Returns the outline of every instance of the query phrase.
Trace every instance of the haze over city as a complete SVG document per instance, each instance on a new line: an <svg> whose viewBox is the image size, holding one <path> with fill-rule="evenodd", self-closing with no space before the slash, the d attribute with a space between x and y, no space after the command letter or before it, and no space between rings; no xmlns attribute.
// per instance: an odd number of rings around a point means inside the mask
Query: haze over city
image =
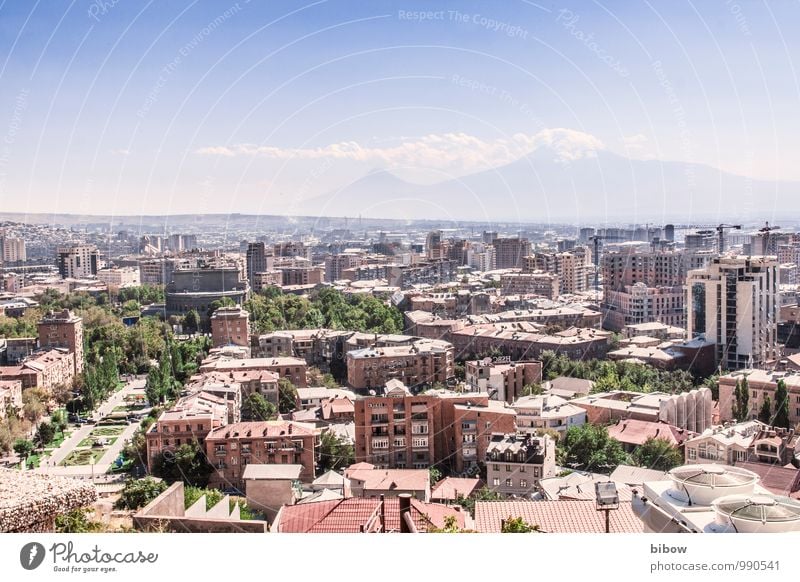
<svg viewBox="0 0 800 582"><path fill-rule="evenodd" d="M27 3L5 3L0 34L0 105L4 137L0 159L0 198L4 211L122 215L238 212L254 214L318 215L533 221L698 220L745 220L757 208L768 221L796 213L798 117L793 114L800 89L791 59L800 41L783 25L797 18L797 6L771 3L756 6L569 2L550 6L523 1L489 5L481 2L311 2L148 4L97 0L54 7Z"/></svg>

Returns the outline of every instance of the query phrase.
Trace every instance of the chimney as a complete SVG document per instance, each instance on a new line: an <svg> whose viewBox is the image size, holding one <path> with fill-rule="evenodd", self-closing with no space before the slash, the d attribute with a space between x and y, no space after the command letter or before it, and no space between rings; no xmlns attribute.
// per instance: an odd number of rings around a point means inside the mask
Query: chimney
<svg viewBox="0 0 800 582"><path fill-rule="evenodd" d="M411 518L411 495L407 493L403 493L398 496L399 500L400 522L400 533L412 533L412 530L408 523ZM413 526L413 521L410 522Z"/></svg>

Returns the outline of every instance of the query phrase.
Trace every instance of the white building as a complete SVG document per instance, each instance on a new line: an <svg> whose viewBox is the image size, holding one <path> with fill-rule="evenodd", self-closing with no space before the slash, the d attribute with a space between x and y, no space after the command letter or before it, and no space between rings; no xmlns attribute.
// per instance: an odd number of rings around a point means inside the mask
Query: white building
<svg viewBox="0 0 800 582"><path fill-rule="evenodd" d="M96 275L98 270L99 254L97 248L92 245L87 245L75 244L57 248L57 263L60 274L62 278L73 278L77 279L90 278Z"/></svg>
<svg viewBox="0 0 800 582"><path fill-rule="evenodd" d="M517 426L518 430L529 433L534 433L538 429L548 428L563 433L570 427L583 425L587 418L586 410L570 403L563 398L553 395L544 394L536 396L529 396L518 399L511 407L517 412Z"/></svg>
<svg viewBox="0 0 800 582"><path fill-rule="evenodd" d="M122 267L118 268L113 268L97 270L97 279L106 283L109 289L119 289L125 287L136 287L140 286L140 273L138 267Z"/></svg>
<svg viewBox="0 0 800 582"><path fill-rule="evenodd" d="M740 257L719 257L704 269L690 271L687 278L688 334L690 339L703 334L706 340L716 343L716 360L723 368L735 370L747 367L762 367L777 358L777 325L779 308L778 263L774 257Z"/></svg>

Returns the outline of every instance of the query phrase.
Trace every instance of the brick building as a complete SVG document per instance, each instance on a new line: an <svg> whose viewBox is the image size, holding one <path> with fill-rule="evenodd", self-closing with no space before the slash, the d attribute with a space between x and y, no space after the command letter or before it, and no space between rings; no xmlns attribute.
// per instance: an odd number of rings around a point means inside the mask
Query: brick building
<svg viewBox="0 0 800 582"><path fill-rule="evenodd" d="M205 439L207 457L215 469L210 478L210 485L222 488L233 487L243 490L244 486L243 474L247 464L268 464L303 465L300 480L305 483L310 483L315 477L320 431L309 424L287 421L260 421L235 423L212 430Z"/></svg>
<svg viewBox="0 0 800 582"><path fill-rule="evenodd" d="M38 330L39 344L42 349L57 348L64 348L74 355L74 374L82 373L84 364L83 345L83 319L65 309L59 312L48 312L38 323Z"/></svg>
<svg viewBox="0 0 800 582"><path fill-rule="evenodd" d="M407 345L377 348L373 347L349 351L346 357L348 386L358 390L365 390L382 387L390 380L395 379L413 387L438 383L445 383L454 376L454 351L452 345L445 341L424 339L415 342L411 345Z"/></svg>
<svg viewBox="0 0 800 582"><path fill-rule="evenodd" d="M221 347L229 345L235 345L249 347L249 313L240 307L236 306L234 307L223 307L216 310L211 317L211 323L212 343L213 347Z"/></svg>
<svg viewBox="0 0 800 582"><path fill-rule="evenodd" d="M200 392L181 399L170 409L161 413L158 419L146 432L148 470L153 471L155 460L165 451L174 451L180 446L186 444L199 443L201 450L205 450L204 440L210 431L227 424L228 414L228 408L224 399L205 392Z"/></svg>

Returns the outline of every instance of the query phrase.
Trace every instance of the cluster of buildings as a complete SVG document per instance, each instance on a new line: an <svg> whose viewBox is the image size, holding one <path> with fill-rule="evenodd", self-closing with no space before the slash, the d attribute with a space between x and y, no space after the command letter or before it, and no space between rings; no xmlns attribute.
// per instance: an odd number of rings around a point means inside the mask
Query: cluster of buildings
<svg viewBox="0 0 800 582"><path fill-rule="evenodd" d="M67 310L59 312L46 314L38 323L38 336L30 338L10 338L0 340L0 382L18 383L21 389L38 388L49 391L58 386L70 386L75 375L83 371L83 320Z"/></svg>

